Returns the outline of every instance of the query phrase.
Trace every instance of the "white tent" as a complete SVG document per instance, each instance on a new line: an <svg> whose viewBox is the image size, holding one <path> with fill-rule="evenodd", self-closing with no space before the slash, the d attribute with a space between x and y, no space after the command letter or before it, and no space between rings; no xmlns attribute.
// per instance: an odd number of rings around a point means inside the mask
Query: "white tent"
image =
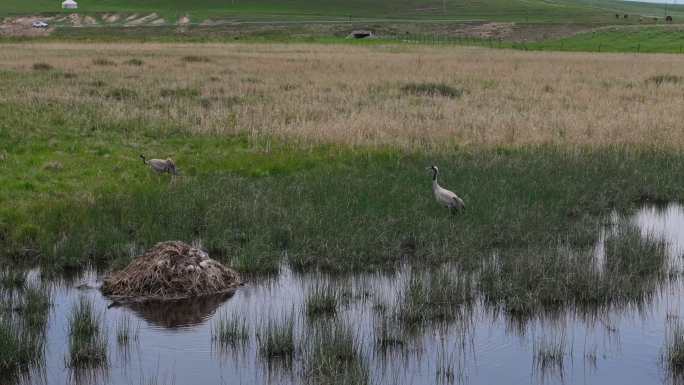
<svg viewBox="0 0 684 385"><path fill-rule="evenodd" d="M78 8L78 4L73 0L66 0L62 2L62 8L67 9L76 9Z"/></svg>

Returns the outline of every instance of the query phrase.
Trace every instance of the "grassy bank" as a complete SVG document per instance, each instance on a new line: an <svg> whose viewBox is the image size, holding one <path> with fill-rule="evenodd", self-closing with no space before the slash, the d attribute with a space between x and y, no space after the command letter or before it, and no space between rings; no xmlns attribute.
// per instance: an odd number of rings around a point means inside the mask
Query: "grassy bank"
<svg viewBox="0 0 684 385"><path fill-rule="evenodd" d="M167 45L161 54L156 44L30 44L6 46L0 54L2 97L0 120L0 199L13 203L0 208L0 233L5 257L66 270L89 262L103 266L119 265L159 240L177 239L201 243L211 254L244 272L274 272L282 256L298 271L319 268L330 271L390 269L405 260L431 265L446 261L473 262L497 249L539 248L562 241L581 247L595 242L601 218L613 209L630 210L643 201L679 200L684 182L677 172L682 159L676 149L684 143L675 114L681 94L679 57L647 56L637 61L626 56L508 52L479 49L437 49L393 46L335 47L300 45ZM433 201L426 165L440 165L443 183L463 197L469 209L465 215L453 219ZM137 156L173 158L183 174L177 180L151 174Z"/></svg>
<svg viewBox="0 0 684 385"><path fill-rule="evenodd" d="M661 26L659 27L615 27L599 29L592 32L582 33L565 38L521 45L514 43L513 47L522 49L587 52L613 52L636 53L684 53L683 41L684 31L681 26Z"/></svg>

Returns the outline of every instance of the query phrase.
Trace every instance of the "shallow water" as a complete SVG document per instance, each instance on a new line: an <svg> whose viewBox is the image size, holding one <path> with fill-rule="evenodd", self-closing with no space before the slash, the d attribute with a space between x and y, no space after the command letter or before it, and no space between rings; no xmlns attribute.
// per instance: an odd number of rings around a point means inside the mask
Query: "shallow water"
<svg viewBox="0 0 684 385"><path fill-rule="evenodd" d="M398 298L411 272L408 267L394 274L366 274L335 278L316 274L298 275L284 267L277 277L253 281L232 295L154 306L112 307L97 289L77 289L75 283L54 283L53 305L48 328L45 367L36 371L27 382L39 384L91 383L96 384L132 384L151 383L166 384L275 384L302 383L301 352L297 353L291 368L273 368L260 356L255 337L258 325L295 314L295 342L300 346L315 326L303 313L306 291L313 286L325 282L344 290L346 300L335 316L351 329L361 341L364 360L369 366L372 384L432 384L436 383L505 384L574 384L659 384L671 381L660 361L669 324L684 315L681 302L682 284L678 279L667 283L655 297L640 306L602 311L591 318L569 309L558 314L519 323L478 303L461 319L449 325L422 329L401 348L381 351L375 343L378 318L377 304L393 304ZM90 298L104 317L109 343L109 368L98 372L74 373L64 367L68 351L68 314L81 295ZM629 219L641 229L643 235L651 234L668 241L671 265L681 266L681 251L684 246L684 207L670 204L667 208L644 207ZM234 313L244 315L250 327L250 342L244 346L225 350L212 343L211 334L212 326L220 316ZM137 339L126 346L117 345L115 325L122 316L129 316L138 330ZM538 348L555 343L563 349L562 362L544 366L536 360ZM95 286L101 277L89 273L75 281L77 285L86 282ZM596 248L600 254L600 241Z"/></svg>

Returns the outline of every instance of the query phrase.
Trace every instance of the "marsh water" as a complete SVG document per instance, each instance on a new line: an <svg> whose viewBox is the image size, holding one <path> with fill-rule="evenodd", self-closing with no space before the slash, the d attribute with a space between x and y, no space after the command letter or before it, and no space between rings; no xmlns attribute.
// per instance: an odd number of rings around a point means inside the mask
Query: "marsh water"
<svg viewBox="0 0 684 385"><path fill-rule="evenodd" d="M298 351L290 367L271 366L259 353L257 333L261 324L294 315L295 343L305 340L315 326L303 311L307 290L323 282L339 288L344 295L335 318L350 328L358 338L363 358L373 384L432 384L436 383L507 384L567 383L572 384L659 384L671 381L660 360L671 323L684 315L681 301L682 287L679 279L668 280L657 294L634 306L607 309L590 316L570 309L516 323L502 312L492 310L479 301L459 320L446 325L424 328L413 334L403 345L379 350L377 340L379 309L398 300L412 269L408 266L390 274L379 273L332 277L321 274L298 274L283 266L278 276L251 280L234 294L175 303L115 307L96 288L102 278L91 272L68 281L52 283L52 307L48 325L45 364L24 380L28 383L41 384L92 383L97 384L282 384L305 382ZM108 368L87 373L76 373L66 368L65 359L68 355L68 317L70 310L81 297L91 298L103 318L108 339ZM670 263L679 266L684 238L684 206L672 205L665 207L643 207L628 219L646 233L668 240ZM250 331L250 340L243 345L222 348L212 341L212 328L219 318L237 314L246 318ZM127 344L117 344L115 326L122 317L130 317L136 336ZM540 361L539 349L556 346L562 353L549 363ZM601 240L595 251L600 254Z"/></svg>

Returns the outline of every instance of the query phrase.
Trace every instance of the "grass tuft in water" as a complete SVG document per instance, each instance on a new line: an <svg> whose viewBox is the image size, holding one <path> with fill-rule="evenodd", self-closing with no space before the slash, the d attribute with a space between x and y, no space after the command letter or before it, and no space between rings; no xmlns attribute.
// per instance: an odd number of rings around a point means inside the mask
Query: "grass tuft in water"
<svg viewBox="0 0 684 385"><path fill-rule="evenodd" d="M25 287L26 283L26 273L22 271L14 270L11 269L4 272L0 277L0 287L7 289L21 290Z"/></svg>
<svg viewBox="0 0 684 385"><path fill-rule="evenodd" d="M679 321L677 321L672 324L668 334L665 348L662 356L662 360L667 370L674 380L673 383L678 384L683 383L684 379L684 325Z"/></svg>
<svg viewBox="0 0 684 385"><path fill-rule="evenodd" d="M103 332L101 315L96 313L93 302L83 296L74 306L69 317L69 343L70 347L69 356L67 359L67 367L74 369L94 369L108 366L107 349L107 339Z"/></svg>
<svg viewBox="0 0 684 385"><path fill-rule="evenodd" d="M239 345L247 343L249 340L249 329L247 323L246 318L235 313L229 315L223 314L214 324L212 330L212 340L221 347L235 347Z"/></svg>
<svg viewBox="0 0 684 385"><path fill-rule="evenodd" d="M409 280L403 292L402 298L396 310L397 317L405 327L413 328L432 323L446 323L456 320L472 303L474 296L472 285L472 280L468 277L450 269L444 268L438 270L421 274L414 274Z"/></svg>
<svg viewBox="0 0 684 385"><path fill-rule="evenodd" d="M562 378L564 367L565 345L562 339L556 341L552 341L544 339L536 344L534 355L534 365L540 372L543 378L550 374L556 374Z"/></svg>
<svg viewBox="0 0 684 385"><path fill-rule="evenodd" d="M29 332L25 329L21 328L20 324L4 317L0 316L0 378L11 380L29 371L31 367L38 365L42 362L44 351L44 339L38 334Z"/></svg>
<svg viewBox="0 0 684 385"><path fill-rule="evenodd" d="M262 357L269 361L280 361L291 362L295 352L294 329L294 318L291 316L286 316L279 320L270 319L261 325L257 337L259 347L259 351Z"/></svg>
<svg viewBox="0 0 684 385"><path fill-rule="evenodd" d="M119 345L128 345L132 341L136 341L138 337L138 329L132 325L131 317L127 315L124 315L118 319L115 327L116 329L116 340Z"/></svg>
<svg viewBox="0 0 684 385"><path fill-rule="evenodd" d="M315 318L323 316L333 316L337 313L338 297L337 293L334 288L327 284L321 284L313 287L308 290L305 304L306 308L306 313L309 318Z"/></svg>
<svg viewBox="0 0 684 385"><path fill-rule="evenodd" d="M50 292L42 288L28 287L25 291L23 305L21 309L21 315L26 329L33 333L43 333L47 325L49 311L51 306L50 297Z"/></svg>
<svg viewBox="0 0 684 385"><path fill-rule="evenodd" d="M362 348L358 339L348 327L337 321L329 321L319 325L309 337L303 364L305 382L311 384L366 384L370 382L369 370L364 360Z"/></svg>

